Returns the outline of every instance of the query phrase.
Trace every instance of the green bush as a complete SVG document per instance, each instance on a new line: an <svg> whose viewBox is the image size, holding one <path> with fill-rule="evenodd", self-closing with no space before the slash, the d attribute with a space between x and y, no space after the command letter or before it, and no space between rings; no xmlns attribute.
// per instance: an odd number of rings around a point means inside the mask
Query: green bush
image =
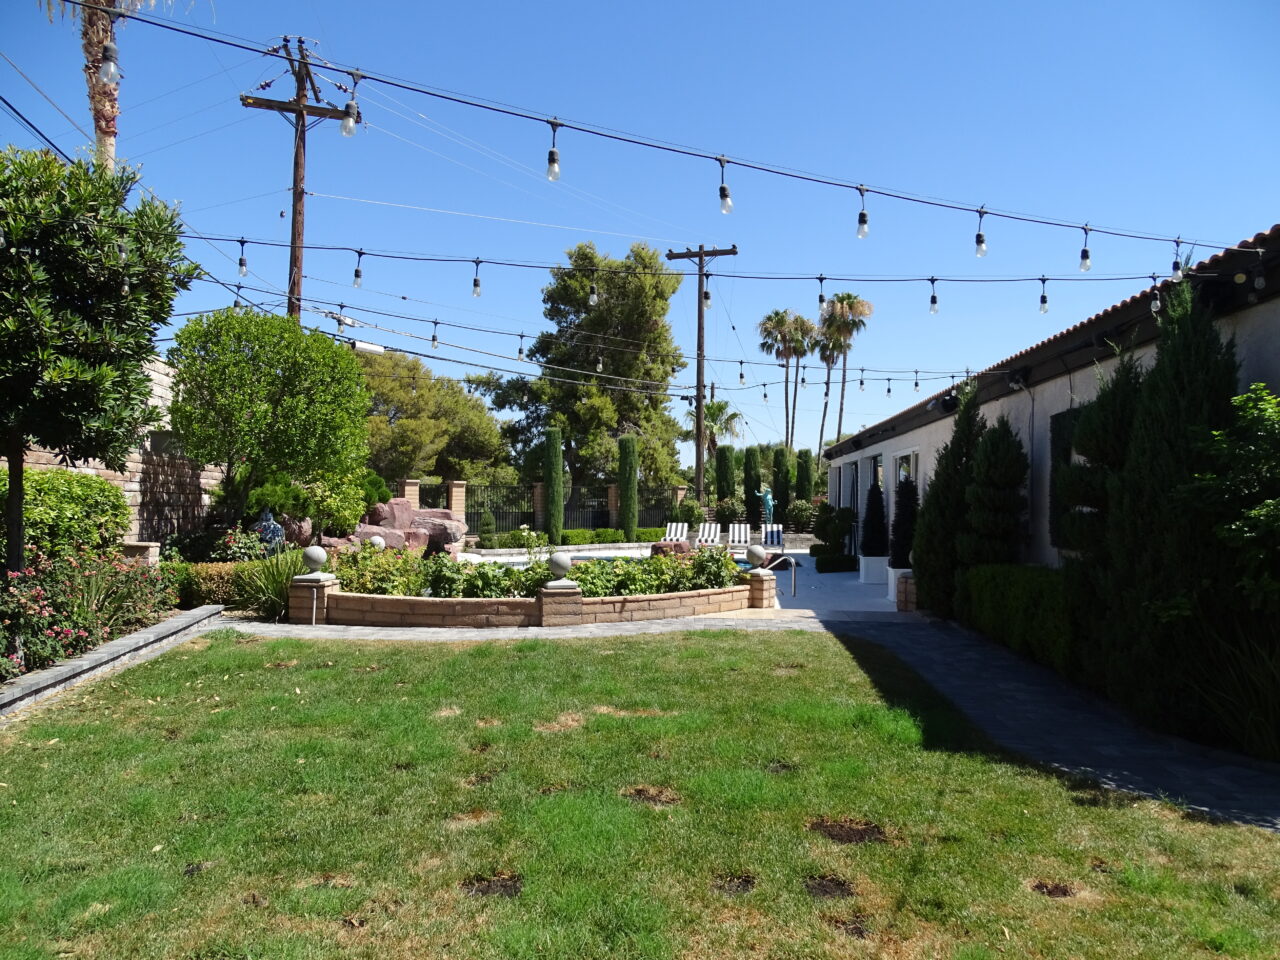
<svg viewBox="0 0 1280 960"><path fill-rule="evenodd" d="M826 573L855 571L859 569L857 556L841 554L835 554L821 555L814 558L816 572L820 574Z"/></svg>
<svg viewBox="0 0 1280 960"><path fill-rule="evenodd" d="M744 516L746 507L743 498L734 496L716 501L714 509L715 520L723 525L737 522Z"/></svg>
<svg viewBox="0 0 1280 960"><path fill-rule="evenodd" d="M552 427L545 431L543 445L543 473L547 540L552 545L560 546L564 522L564 476L562 432L559 428Z"/></svg>
<svg viewBox="0 0 1280 960"><path fill-rule="evenodd" d="M665 527L650 527L648 528L637 528L636 535L636 542L643 543L652 543L661 541L665 535Z"/></svg>
<svg viewBox="0 0 1280 960"><path fill-rule="evenodd" d="M677 507L675 511L675 518L677 522L687 523L691 529L706 521L706 512L696 499L687 496Z"/></svg>
<svg viewBox="0 0 1280 960"><path fill-rule="evenodd" d="M814 476L814 459L813 452L807 448L798 451L796 458L796 475L795 496L797 501L809 501L813 498Z"/></svg>
<svg viewBox="0 0 1280 960"><path fill-rule="evenodd" d="M845 551L845 541L851 530L856 516L853 510L847 507L836 508L826 501L816 507L813 523L813 532L822 543L827 546L830 553L842 555Z"/></svg>
<svg viewBox="0 0 1280 960"><path fill-rule="evenodd" d="M366 541L358 551L339 552L331 557L331 570L337 576L340 587L344 592L369 594L418 596L425 587L423 551L401 548L377 549Z"/></svg>
<svg viewBox="0 0 1280 960"><path fill-rule="evenodd" d="M735 466L735 451L731 446L721 445L716 448L715 459L715 489L717 501L735 498L737 494L737 482Z"/></svg>
<svg viewBox="0 0 1280 960"><path fill-rule="evenodd" d="M265 619L277 621L287 613L289 588L291 579L306 572L301 550L294 549L283 551L263 559L237 564L232 576L233 608L251 612Z"/></svg>
<svg viewBox="0 0 1280 960"><path fill-rule="evenodd" d="M482 513L480 519L477 532L481 538L492 538L496 536L496 518L491 509L486 508Z"/></svg>
<svg viewBox="0 0 1280 960"><path fill-rule="evenodd" d="M754 526L760 522L763 515L761 494L762 478L759 447L754 446L748 446L744 454L743 485L747 520Z"/></svg>
<svg viewBox="0 0 1280 960"><path fill-rule="evenodd" d="M775 522L783 520L787 515L789 507L792 501L791 458L790 451L784 447L775 447L773 455L773 467L771 487L775 506L774 512Z"/></svg>
<svg viewBox="0 0 1280 960"><path fill-rule="evenodd" d="M890 559L888 566L899 569L910 567L915 528L918 511L918 496L917 487L914 480L910 476L901 478L898 484L891 528Z"/></svg>
<svg viewBox="0 0 1280 960"><path fill-rule="evenodd" d="M120 542L129 525L129 510L123 491L108 481L95 475L59 469L24 469L25 494L23 508L26 544L45 556L56 557L72 556L79 547L94 552L110 549ZM7 471L0 471L0 504L7 498L8 484ZM0 552L6 548L5 531L0 527Z"/></svg>
<svg viewBox="0 0 1280 960"><path fill-rule="evenodd" d="M498 548L507 549L530 549L548 546L548 534L526 529L518 529L499 535L497 539Z"/></svg>
<svg viewBox="0 0 1280 960"><path fill-rule="evenodd" d="M219 531L208 552L208 560L212 562L238 562L263 558L267 552L266 545L257 532L233 528Z"/></svg>
<svg viewBox="0 0 1280 960"><path fill-rule="evenodd" d="M180 605L187 608L210 604L233 605L235 596L234 583L234 575L237 564L233 562L190 563L188 572L182 586L183 591L179 596Z"/></svg>
<svg viewBox="0 0 1280 960"><path fill-rule="evenodd" d="M965 599L961 622L992 639L1068 675L1076 673L1068 609L1061 571L1043 567L1008 564L995 564L967 568L962 574L961 594Z"/></svg>
<svg viewBox="0 0 1280 960"><path fill-rule="evenodd" d="M800 532L808 531L815 518L817 508L808 500L797 500L789 505L786 516L786 522L793 531Z"/></svg>
<svg viewBox="0 0 1280 960"><path fill-rule="evenodd" d="M619 515L624 533L620 540L630 541L634 536L638 521L638 490L639 462L636 436L628 435L620 437L618 441L619 457L619 476L618 480L619 504Z"/></svg>
<svg viewBox="0 0 1280 960"><path fill-rule="evenodd" d="M867 492L866 505L861 531L861 536L858 551L861 556L870 557L888 557L888 530L886 525L885 508L882 490L878 483L872 483Z"/></svg>
<svg viewBox="0 0 1280 960"><path fill-rule="evenodd" d="M617 543L628 542L624 535L624 531L617 529L601 528L593 531L593 535L592 542L598 544L613 544Z"/></svg>
<svg viewBox="0 0 1280 960"><path fill-rule="evenodd" d="M561 545L570 546L577 546L589 544L594 542L594 530L583 528L570 528L562 531L561 541Z"/></svg>
<svg viewBox="0 0 1280 960"><path fill-rule="evenodd" d="M843 555L843 551L839 546L823 543L815 543L810 545L808 554L812 557L817 557L836 556Z"/></svg>
<svg viewBox="0 0 1280 960"><path fill-rule="evenodd" d="M376 504L388 502L392 498L392 493L385 480L372 470L367 468L362 483L366 511L370 509Z"/></svg>

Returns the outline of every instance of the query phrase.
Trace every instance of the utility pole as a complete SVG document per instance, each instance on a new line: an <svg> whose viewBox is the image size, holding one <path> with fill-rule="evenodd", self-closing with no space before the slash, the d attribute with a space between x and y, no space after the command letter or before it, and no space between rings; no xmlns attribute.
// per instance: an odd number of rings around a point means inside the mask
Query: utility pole
<svg viewBox="0 0 1280 960"><path fill-rule="evenodd" d="M688 248L682 254L669 250L666 255L667 261L682 260L698 260L696 378L695 417L695 494L700 503L704 498L704 481L705 411L704 407L705 355L705 302L706 263L715 257L738 255L736 244L729 249L707 249L701 244L696 251Z"/></svg>
<svg viewBox="0 0 1280 960"><path fill-rule="evenodd" d="M275 100L241 94L240 101L244 107L270 110L293 116L294 136L291 233L287 311L291 316L301 317L304 235L305 169L306 135L309 118L343 120L353 117L358 123L359 115L351 102L345 110L308 101L308 91L317 102L323 100L311 71L310 62L304 39L296 38L296 52L286 36L280 49L287 59L290 71L295 81L295 99L287 101Z"/></svg>

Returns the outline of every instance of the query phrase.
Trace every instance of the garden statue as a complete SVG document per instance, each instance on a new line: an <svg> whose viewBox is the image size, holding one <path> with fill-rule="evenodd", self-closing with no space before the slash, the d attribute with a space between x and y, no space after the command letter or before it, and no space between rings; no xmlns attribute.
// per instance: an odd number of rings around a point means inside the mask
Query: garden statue
<svg viewBox="0 0 1280 960"><path fill-rule="evenodd" d="M764 523L769 524L773 522L774 499L770 487L764 486L761 491L764 517Z"/></svg>
<svg viewBox="0 0 1280 960"><path fill-rule="evenodd" d="M273 555L283 549L284 539L284 531L282 526L275 521L271 511L264 508L257 522L251 526L251 530L257 532L265 545L268 555Z"/></svg>

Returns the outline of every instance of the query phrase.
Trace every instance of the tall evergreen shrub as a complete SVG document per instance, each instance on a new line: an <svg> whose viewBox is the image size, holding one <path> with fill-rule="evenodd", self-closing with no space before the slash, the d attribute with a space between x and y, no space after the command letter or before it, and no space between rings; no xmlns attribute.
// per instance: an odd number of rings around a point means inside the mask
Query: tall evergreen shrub
<svg viewBox="0 0 1280 960"><path fill-rule="evenodd" d="M814 491L814 456L811 450L806 448L799 451L796 457L795 501L808 501L812 499Z"/></svg>
<svg viewBox="0 0 1280 960"><path fill-rule="evenodd" d="M958 555L963 566L1015 563L1018 559L1021 522L1026 506L1026 498L1023 492L1029 467L1029 461L1007 418L1002 415L991 428L984 432L975 449L973 464L973 480L964 493L968 508L958 542Z"/></svg>
<svg viewBox="0 0 1280 960"><path fill-rule="evenodd" d="M635 542L636 530L638 523L638 478L639 462L636 436L626 435L618 438L619 458L618 478L619 498L619 518L625 542Z"/></svg>
<svg viewBox="0 0 1280 960"><path fill-rule="evenodd" d="M716 499L721 500L733 498L736 494L736 473L734 463L734 449L729 446L721 445L717 447L715 461Z"/></svg>
<svg viewBox="0 0 1280 960"><path fill-rule="evenodd" d="M908 476L900 480L897 488L891 530L889 566L898 569L911 567L911 553L918 512L918 492L914 479Z"/></svg>
<svg viewBox="0 0 1280 960"><path fill-rule="evenodd" d="M861 538L859 546L859 555L866 557L883 557L889 555L888 533L883 493L879 483L873 483L867 492L866 503L861 529Z"/></svg>
<svg viewBox="0 0 1280 960"><path fill-rule="evenodd" d="M564 478L562 433L559 428L551 427L546 430L544 437L544 487L547 537L550 545L557 546L561 544L564 518Z"/></svg>
<svg viewBox="0 0 1280 960"><path fill-rule="evenodd" d="M791 500L792 481L791 476L791 458L790 451L785 447L775 447L773 455L772 489L774 500L774 521L780 523L785 521Z"/></svg>
<svg viewBox="0 0 1280 960"><path fill-rule="evenodd" d="M743 477L744 489L744 496L748 521L754 524L762 517L760 490L762 481L759 449L754 445L745 450Z"/></svg>

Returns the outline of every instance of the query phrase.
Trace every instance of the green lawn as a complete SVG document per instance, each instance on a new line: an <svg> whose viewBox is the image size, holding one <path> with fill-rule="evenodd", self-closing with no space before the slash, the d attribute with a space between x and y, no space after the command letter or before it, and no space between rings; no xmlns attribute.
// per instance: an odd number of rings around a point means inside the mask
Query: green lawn
<svg viewBox="0 0 1280 960"><path fill-rule="evenodd" d="M0 957L367 958L679 958L786 957L1094 958L1275 957L1280 937L1280 838L1256 829L1194 822L1172 807L1069 784L995 755L905 670L871 648L824 634L705 632L631 638L443 645L265 640L223 630L70 696L0 732ZM843 844L810 827L825 817L835 837L868 841Z"/></svg>

